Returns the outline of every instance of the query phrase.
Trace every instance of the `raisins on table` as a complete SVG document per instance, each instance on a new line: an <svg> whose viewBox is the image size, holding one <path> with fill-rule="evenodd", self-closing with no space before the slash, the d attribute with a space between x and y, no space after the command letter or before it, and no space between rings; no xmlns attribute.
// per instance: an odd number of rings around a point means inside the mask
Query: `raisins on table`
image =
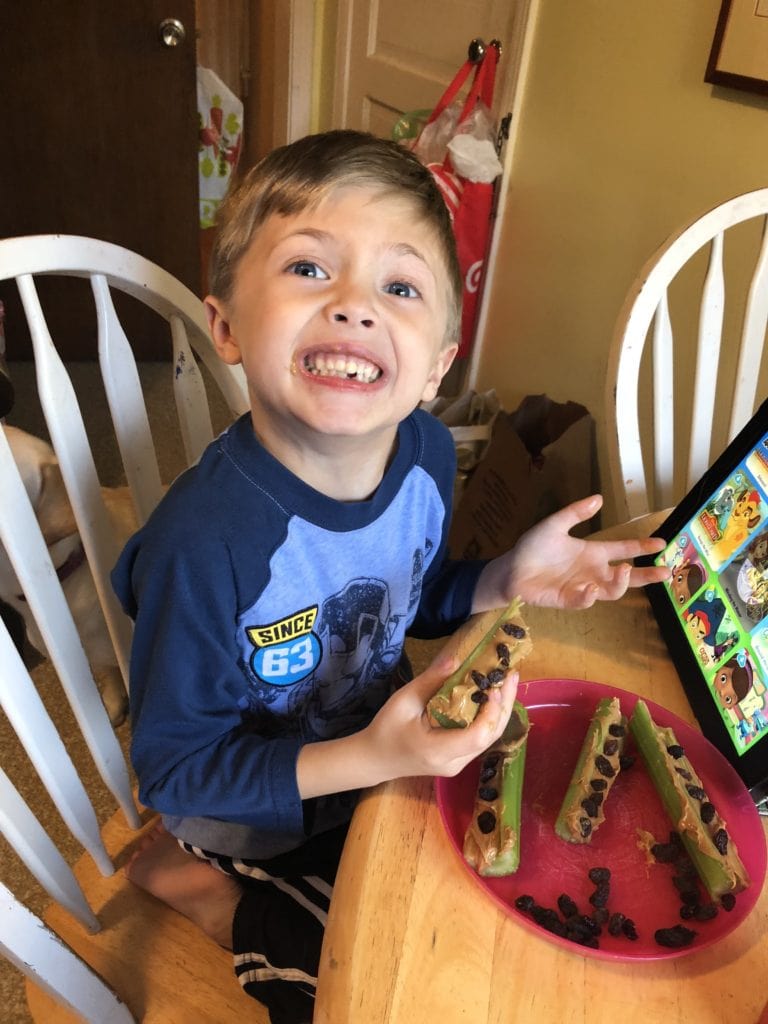
<svg viewBox="0 0 768 1024"><path fill-rule="evenodd" d="M610 897L610 890L608 884L602 884L589 896L589 900L592 905L599 909L605 908Z"/></svg>
<svg viewBox="0 0 768 1024"><path fill-rule="evenodd" d="M676 925L671 927L658 929L654 935L657 944L669 948L681 948L690 944L696 936L697 932L682 925Z"/></svg>
<svg viewBox="0 0 768 1024"><path fill-rule="evenodd" d="M530 911L535 904L535 901L533 897L527 894L519 895L515 900L515 907L520 910L525 912Z"/></svg>
<svg viewBox="0 0 768 1024"><path fill-rule="evenodd" d="M626 918L622 924L622 931L624 936L631 941L635 941L639 938L635 923L632 919Z"/></svg>
<svg viewBox="0 0 768 1024"><path fill-rule="evenodd" d="M603 754L598 754L595 758L595 766L600 774L606 778L612 778L615 774L615 769L608 759Z"/></svg>
<svg viewBox="0 0 768 1024"><path fill-rule="evenodd" d="M477 820L478 827L483 834L488 834L493 831L496 825L496 816L490 810L485 810L478 815Z"/></svg>

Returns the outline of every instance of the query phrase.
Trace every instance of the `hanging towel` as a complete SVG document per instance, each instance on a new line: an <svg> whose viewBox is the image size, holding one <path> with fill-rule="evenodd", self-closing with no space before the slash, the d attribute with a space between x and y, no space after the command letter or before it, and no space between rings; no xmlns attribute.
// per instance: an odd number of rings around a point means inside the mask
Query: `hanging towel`
<svg viewBox="0 0 768 1024"><path fill-rule="evenodd" d="M211 69L197 66L197 98L199 125L199 184L200 228L208 228L213 226L217 207L225 195L240 154L242 141L243 103Z"/></svg>

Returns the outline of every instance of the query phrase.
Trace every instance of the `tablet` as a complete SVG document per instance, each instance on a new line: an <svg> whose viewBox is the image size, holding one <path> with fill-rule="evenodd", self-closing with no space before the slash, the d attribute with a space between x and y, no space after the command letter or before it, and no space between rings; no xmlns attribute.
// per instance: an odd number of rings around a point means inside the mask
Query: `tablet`
<svg viewBox="0 0 768 1024"><path fill-rule="evenodd" d="M670 581L645 587L646 592L693 711L704 734L732 764L759 805L768 795L768 405L767 400L723 453L655 532L668 543L662 553L643 560L670 567Z"/></svg>

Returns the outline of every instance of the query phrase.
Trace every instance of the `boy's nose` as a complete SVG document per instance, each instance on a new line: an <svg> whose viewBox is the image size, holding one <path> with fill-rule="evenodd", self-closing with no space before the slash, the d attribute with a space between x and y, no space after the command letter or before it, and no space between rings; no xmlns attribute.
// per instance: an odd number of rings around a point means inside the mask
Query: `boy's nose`
<svg viewBox="0 0 768 1024"><path fill-rule="evenodd" d="M333 313L333 320L336 322L341 322L346 323L351 322L358 322L364 327L369 328L374 325L374 320L370 317L350 315L338 311Z"/></svg>

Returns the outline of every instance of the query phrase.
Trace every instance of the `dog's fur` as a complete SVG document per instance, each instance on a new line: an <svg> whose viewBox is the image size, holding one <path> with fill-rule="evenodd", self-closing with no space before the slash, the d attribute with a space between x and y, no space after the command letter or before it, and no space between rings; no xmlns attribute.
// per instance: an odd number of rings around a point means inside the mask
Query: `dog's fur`
<svg viewBox="0 0 768 1024"><path fill-rule="evenodd" d="M6 425L4 429L54 565L58 570L74 555L75 563L82 544L54 450L46 442L17 428ZM127 710L127 696L87 561L83 560L62 580L62 586L87 657L101 690L102 698L112 723L116 725L124 721ZM29 642L41 655L46 656L45 644L5 551L0 543L0 599L20 614L24 621ZM102 494L119 542L124 542L137 527L128 488L102 488Z"/></svg>

